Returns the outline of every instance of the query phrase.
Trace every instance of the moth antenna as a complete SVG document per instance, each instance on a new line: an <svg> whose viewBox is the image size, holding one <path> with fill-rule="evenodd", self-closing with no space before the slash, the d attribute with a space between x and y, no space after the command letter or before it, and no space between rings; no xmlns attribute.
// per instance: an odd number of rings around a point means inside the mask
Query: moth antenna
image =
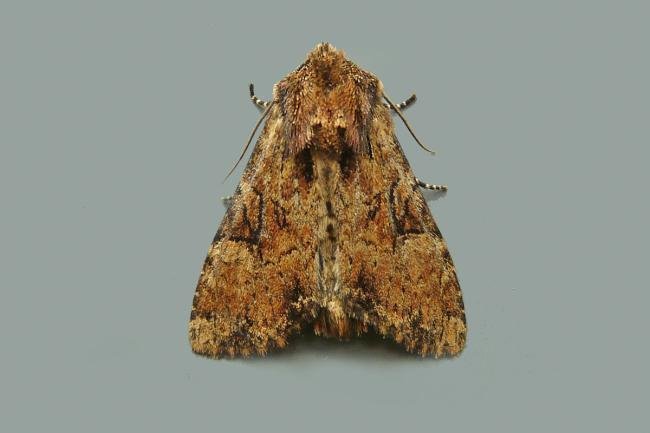
<svg viewBox="0 0 650 433"><path fill-rule="evenodd" d="M435 154L435 152L423 145L414 133L411 127L401 112L401 111L384 93L383 97L389 105L398 115L401 119L408 130L419 146L423 148L426 151L432 154Z"/></svg>
<svg viewBox="0 0 650 433"><path fill-rule="evenodd" d="M243 158L257 130L264 119L268 114L273 106L273 101L271 101L257 122L247 141L242 150L241 154L238 159L234 165L228 173L222 182L223 184L232 173L235 170L239 163Z"/></svg>

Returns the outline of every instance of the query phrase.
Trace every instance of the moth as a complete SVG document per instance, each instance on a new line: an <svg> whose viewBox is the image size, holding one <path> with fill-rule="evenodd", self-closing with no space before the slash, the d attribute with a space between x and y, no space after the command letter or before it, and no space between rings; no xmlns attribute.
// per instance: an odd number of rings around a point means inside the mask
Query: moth
<svg viewBox="0 0 650 433"><path fill-rule="evenodd" d="M465 347L466 322L461 292L452 258L419 188L446 189L420 182L413 173L398 142L391 114L397 114L411 131L401 112L414 98L396 106L385 94L381 81L346 58L343 52L324 42L310 52L305 62L274 86L272 101L266 102L256 98L251 84L251 99L265 110L258 123L266 122L204 262L193 301L189 325L189 338L193 352L210 357L263 355L286 346L296 334L313 331L317 335L345 339L371 332L401 344L407 351L436 357L456 355Z"/></svg>

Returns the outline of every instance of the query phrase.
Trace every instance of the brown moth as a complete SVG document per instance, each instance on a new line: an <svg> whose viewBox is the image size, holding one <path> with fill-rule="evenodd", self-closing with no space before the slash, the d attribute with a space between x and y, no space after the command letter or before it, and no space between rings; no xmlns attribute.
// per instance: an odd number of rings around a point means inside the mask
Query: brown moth
<svg viewBox="0 0 650 433"><path fill-rule="evenodd" d="M414 175L395 136L391 112L400 113L413 99L397 106L385 96L382 82L347 59L343 52L324 42L316 46L304 63L274 86L272 102L263 102L250 93L255 103L266 108L263 118L268 117L228 209L209 250L197 285L189 325L189 337L193 352L210 357L264 355L272 349L286 347L291 336L312 330L319 335L344 339L371 331L402 344L408 351L436 357L459 354L466 342L466 323L462 296L450 253L419 188L446 189L421 183Z"/></svg>

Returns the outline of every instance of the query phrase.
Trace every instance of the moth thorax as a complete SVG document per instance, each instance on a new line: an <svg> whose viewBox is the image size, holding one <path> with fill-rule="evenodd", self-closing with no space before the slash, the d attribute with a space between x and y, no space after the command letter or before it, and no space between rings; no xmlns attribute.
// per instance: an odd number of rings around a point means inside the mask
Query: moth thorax
<svg viewBox="0 0 650 433"><path fill-rule="evenodd" d="M328 125L322 126L324 125L319 123L312 126L312 134L311 147L325 151L338 151L346 142L346 128L339 126Z"/></svg>

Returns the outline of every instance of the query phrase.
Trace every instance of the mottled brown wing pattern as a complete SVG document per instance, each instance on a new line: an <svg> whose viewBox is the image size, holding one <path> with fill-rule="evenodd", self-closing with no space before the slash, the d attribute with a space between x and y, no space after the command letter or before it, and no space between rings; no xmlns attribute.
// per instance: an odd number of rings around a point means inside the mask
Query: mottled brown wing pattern
<svg viewBox="0 0 650 433"><path fill-rule="evenodd" d="M466 336L466 327L463 301L454 266L445 242L416 183L415 178L396 139L389 113L382 107L378 106L370 135L372 157L359 157L349 180L340 183L340 197L354 198L355 203L342 203L338 212L340 223L339 239L341 274L347 298L346 303L348 314L376 329L379 334L392 338L409 350L423 355L455 355L463 349Z"/></svg>
<svg viewBox="0 0 650 433"><path fill-rule="evenodd" d="M381 335L395 340L409 351L432 356L456 355L465 347L466 327L462 296L451 257L396 138L390 112L383 104L383 84L372 74L361 69L330 44L318 44L302 65L275 85L272 104L266 105L268 118L233 200L209 251L198 283L190 320L190 341L194 351L211 357L263 355L273 348L285 346L289 337L304 328L324 336L345 339L374 329Z"/></svg>
<svg viewBox="0 0 650 433"><path fill-rule="evenodd" d="M263 354L275 347L284 347L289 336L300 329L303 323L314 315L313 307L305 297L316 284L314 272L304 272L313 267L315 243L313 222L316 218L310 205L315 203L308 170L301 166L301 158L283 158L280 148L283 144L278 110L274 109L258 141L225 217L207 254L195 293L189 327L190 342L194 352L212 357Z"/></svg>

